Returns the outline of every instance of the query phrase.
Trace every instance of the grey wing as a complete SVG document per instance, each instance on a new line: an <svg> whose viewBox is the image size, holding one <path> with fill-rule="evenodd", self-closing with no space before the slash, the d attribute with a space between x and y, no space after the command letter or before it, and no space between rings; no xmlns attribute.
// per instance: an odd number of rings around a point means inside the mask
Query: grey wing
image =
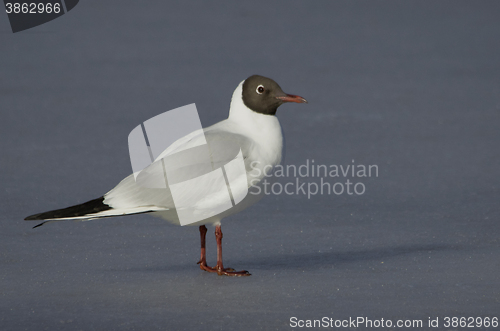
<svg viewBox="0 0 500 331"><path fill-rule="evenodd" d="M241 135L221 130L211 129L203 132L196 132L181 139L170 146L149 166L138 173L134 173L126 178L104 196L104 202L114 209L149 206L153 206L168 210L179 208L180 204L184 207L194 201L198 203L197 208L211 208L215 206L227 205L227 190L217 189L225 178L218 175L224 168L226 178L231 177L231 182L235 183L235 190L234 195L243 195L243 186L248 187L248 179L245 173L251 166L248 156L255 147L253 141ZM234 167L227 167L228 164L240 164ZM216 191L214 195L214 186Z"/></svg>

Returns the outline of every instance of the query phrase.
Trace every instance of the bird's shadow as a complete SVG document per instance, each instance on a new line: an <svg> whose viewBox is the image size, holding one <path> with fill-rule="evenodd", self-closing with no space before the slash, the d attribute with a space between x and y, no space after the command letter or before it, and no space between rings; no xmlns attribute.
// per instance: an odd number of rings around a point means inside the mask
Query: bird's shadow
<svg viewBox="0 0 500 331"><path fill-rule="evenodd" d="M430 252L434 253L444 251L457 250L461 250L462 246L441 244L428 244L426 245L403 245L352 251L336 252L331 251L327 252L288 253L271 255L264 257L253 257L249 259L234 261L224 260L227 265L237 268L242 266L248 270L254 269L283 271L301 269L307 269L311 270L325 268L329 268L346 264L371 261L381 261L400 256L414 256L424 252ZM122 271L151 272L179 272L179 270L192 270L195 265L195 256L192 263L182 263L176 264L141 267L132 267Z"/></svg>
<svg viewBox="0 0 500 331"><path fill-rule="evenodd" d="M429 244L431 245L404 245L352 251L337 252L333 251L323 252L291 253L271 256L262 260L253 259L244 261L246 266L257 267L260 269L275 269L279 268L286 269L292 268L311 269L320 268L345 264L369 261L381 261L400 256L409 256L424 252L435 252L447 250L454 250L461 249L457 246Z"/></svg>

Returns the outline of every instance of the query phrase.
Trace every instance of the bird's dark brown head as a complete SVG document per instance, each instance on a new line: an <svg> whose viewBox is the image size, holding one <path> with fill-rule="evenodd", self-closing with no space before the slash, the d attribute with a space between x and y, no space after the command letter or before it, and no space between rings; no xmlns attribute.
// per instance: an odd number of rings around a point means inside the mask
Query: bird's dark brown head
<svg viewBox="0 0 500 331"><path fill-rule="evenodd" d="M308 103L305 99L296 95L286 94L276 82L269 78L257 75L253 75L246 79L243 84L242 91L242 96L244 104L249 108L255 112L267 115L275 115L278 107L285 102Z"/></svg>

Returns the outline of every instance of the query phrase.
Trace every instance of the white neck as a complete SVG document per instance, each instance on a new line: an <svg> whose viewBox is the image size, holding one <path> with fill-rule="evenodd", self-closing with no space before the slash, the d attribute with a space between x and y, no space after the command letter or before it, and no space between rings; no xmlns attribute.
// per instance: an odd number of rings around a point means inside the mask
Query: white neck
<svg viewBox="0 0 500 331"><path fill-rule="evenodd" d="M238 127L238 131L245 131L245 133L257 142L261 147L269 152L269 156L274 155L278 156L279 160L273 160L279 163L281 160L281 152L283 145L283 138L280 124L278 118L273 115L267 115L258 113L252 110L245 105L242 98L242 88L243 82L241 82L235 90L232 97L230 107L229 116L227 121Z"/></svg>

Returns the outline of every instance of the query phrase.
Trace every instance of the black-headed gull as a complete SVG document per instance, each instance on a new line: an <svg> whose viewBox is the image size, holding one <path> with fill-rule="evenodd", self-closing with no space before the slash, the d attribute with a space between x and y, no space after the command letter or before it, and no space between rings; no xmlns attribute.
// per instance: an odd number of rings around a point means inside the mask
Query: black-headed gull
<svg viewBox="0 0 500 331"><path fill-rule="evenodd" d="M199 263L202 270L230 276L242 276L251 275L246 271L235 271L230 268L224 268L222 260L222 242L221 219L242 210L258 200L258 195L246 194L248 188L259 184L269 169L279 164L282 158L283 138L280 123L275 115L278 107L286 102L307 103L305 99L299 96L284 93L278 84L271 79L255 74L239 84L232 96L228 118L211 126L184 136L173 143L158 156L153 164L140 175L147 179L148 169L161 169L175 173L180 182L187 176L201 178L208 163L209 169L219 169L235 158L234 145L239 150L243 169L242 176L234 175L234 182L244 185L230 185L227 178L232 176L227 167L222 182L230 191L232 206L220 209L225 202L223 198L229 196L225 188L223 194L213 194L207 199L208 193L212 189L216 182L206 180L180 191L168 178L171 188L154 188L140 183L136 173L125 178L114 188L103 196L79 205L29 216L25 220L44 220L37 227L47 222L67 220L89 220L99 218L146 213L163 218L173 223L183 225L180 219L181 210L190 210L198 215L208 215L189 222L189 225L198 225L201 239L201 257ZM207 265L205 248L206 224L214 225L217 244L217 264L214 268ZM173 193L178 193L183 197L201 196L189 203L181 208ZM208 157L210 161L202 166L198 159L203 152L199 146L207 146ZM152 167L167 157L171 157L169 166L162 162L163 168ZM215 214L214 210L224 210ZM149 178L157 178L150 174Z"/></svg>

